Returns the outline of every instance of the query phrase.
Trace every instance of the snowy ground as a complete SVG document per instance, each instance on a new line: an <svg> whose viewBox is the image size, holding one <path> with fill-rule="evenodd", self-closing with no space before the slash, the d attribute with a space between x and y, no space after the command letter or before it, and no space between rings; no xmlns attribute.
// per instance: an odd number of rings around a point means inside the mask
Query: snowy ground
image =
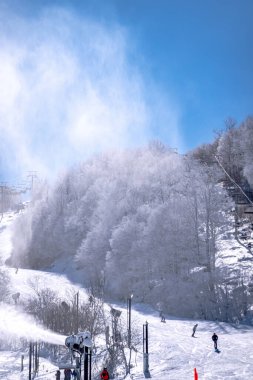
<svg viewBox="0 0 253 380"><path fill-rule="evenodd" d="M150 338L150 372L154 380L166 380L193 379L193 371L195 366L199 375L199 379L226 380L232 379L237 380L248 379L253 378L253 354L252 350L253 328L248 329L239 326L235 327L225 323L218 323L206 321L179 320L168 318L165 324L160 322L156 314L150 314L142 306L142 311L138 311L136 317L141 319L144 324L146 320L149 322ZM222 351L218 354L214 352L211 337L214 331L219 336L218 347ZM141 354L138 361L139 365L138 371L133 369L134 377L140 379L144 377L141 374ZM198 324L196 338L191 338L192 328L196 321Z"/></svg>
<svg viewBox="0 0 253 380"><path fill-rule="evenodd" d="M142 333L142 325L148 320L149 326L149 360L151 377L155 380L189 380L194 378L194 368L198 370L199 380L238 380L253 379L253 352L252 348L253 334L253 329L240 325L234 326L224 323L219 323L208 321L201 321L176 319L166 315L166 323L161 323L157 312L146 305L134 304L133 297L132 312L132 323L139 328ZM27 298L31 291L31 279L59 290L62 297L81 288L77 285L72 284L65 276L45 272L33 271L19 269L16 274L16 268L9 268L13 292L19 291L22 297ZM28 379L28 353L0 351L0 379ZM22 329L25 333L26 324L29 323L30 330L36 334L40 334L42 339L49 339L46 332L39 327L34 326L24 315L20 314L14 305L4 308L1 304L0 313L0 331L2 336L3 331L10 330L20 336ZM6 214L0 225L0 257L3 263L8 257L11 249L10 237L11 233L11 223L13 219L13 214ZM41 359L38 379L55 380L55 367L49 361ZM144 379L142 371L142 345L137 354L133 358L132 379ZM214 331L219 335L218 345L221 351L218 355L214 352L211 337ZM198 323L196 338L191 338L192 328L195 323ZM25 368L24 372L20 373L21 354L25 356L24 362ZM59 342L64 339L56 334L51 337ZM234 251L229 245L226 249L230 252ZM126 310L123 306L122 313L126 317ZM118 309L123 305L115 305Z"/></svg>

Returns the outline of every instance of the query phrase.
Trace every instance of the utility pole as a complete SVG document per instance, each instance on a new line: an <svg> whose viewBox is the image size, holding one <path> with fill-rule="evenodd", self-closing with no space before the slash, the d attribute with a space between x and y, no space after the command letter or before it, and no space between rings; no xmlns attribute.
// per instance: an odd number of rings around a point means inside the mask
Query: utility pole
<svg viewBox="0 0 253 380"><path fill-rule="evenodd" d="M91 380L91 369L92 361L91 363L92 356L92 352L90 347L85 346L84 353L84 367L83 374L84 372L83 379L86 380Z"/></svg>
<svg viewBox="0 0 253 380"><path fill-rule="evenodd" d="M38 371L39 360L38 359L39 354L38 349L38 343L36 340L35 347L35 373L39 372Z"/></svg>
<svg viewBox="0 0 253 380"><path fill-rule="evenodd" d="M28 379L31 380L32 380L32 342L30 342L29 347L29 375Z"/></svg>
<svg viewBox="0 0 253 380"><path fill-rule="evenodd" d="M131 294L131 295L127 300L127 319L128 337L128 341L129 355L128 372L130 375L131 361L131 354L132 350L131 345L131 314L132 302L133 294Z"/></svg>
<svg viewBox="0 0 253 380"><path fill-rule="evenodd" d="M22 353L21 358L21 373L24 369L24 356Z"/></svg>
<svg viewBox="0 0 253 380"><path fill-rule="evenodd" d="M148 344L148 322L145 322L147 323L143 325L143 371L145 378L150 378L151 376L149 370L149 361Z"/></svg>
<svg viewBox="0 0 253 380"><path fill-rule="evenodd" d="M76 333L78 333L79 325L79 291L78 291L75 296L76 300Z"/></svg>
<svg viewBox="0 0 253 380"><path fill-rule="evenodd" d="M35 372L35 343L33 343L32 350L32 371L34 375Z"/></svg>
<svg viewBox="0 0 253 380"><path fill-rule="evenodd" d="M35 178L38 178L37 173L37 171L31 171L27 172L29 173L27 176L27 178L31 178L31 191L33 194L34 182Z"/></svg>
<svg viewBox="0 0 253 380"><path fill-rule="evenodd" d="M131 312L132 302L133 294L131 294L131 295L127 300L127 317L128 339L128 346L130 349L131 345Z"/></svg>

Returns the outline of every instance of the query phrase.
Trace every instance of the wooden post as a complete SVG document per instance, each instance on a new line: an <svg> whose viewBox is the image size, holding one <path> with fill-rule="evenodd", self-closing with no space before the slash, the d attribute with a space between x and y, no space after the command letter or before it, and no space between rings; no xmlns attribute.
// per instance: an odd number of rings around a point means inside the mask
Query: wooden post
<svg viewBox="0 0 253 380"><path fill-rule="evenodd" d="M31 375L32 370L31 372L32 366L32 342L30 342L29 349L29 375L28 379L31 380L32 380L32 373Z"/></svg>
<svg viewBox="0 0 253 380"><path fill-rule="evenodd" d="M21 358L21 373L23 371L24 367L23 363L24 361L24 356L22 353Z"/></svg>

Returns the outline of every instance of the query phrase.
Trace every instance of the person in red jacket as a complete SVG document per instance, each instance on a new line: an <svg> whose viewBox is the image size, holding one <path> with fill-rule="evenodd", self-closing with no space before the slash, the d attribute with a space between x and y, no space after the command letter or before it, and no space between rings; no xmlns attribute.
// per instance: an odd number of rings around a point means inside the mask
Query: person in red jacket
<svg viewBox="0 0 253 380"><path fill-rule="evenodd" d="M100 375L100 376L102 380L109 380L109 374L106 367L105 366L103 370Z"/></svg>

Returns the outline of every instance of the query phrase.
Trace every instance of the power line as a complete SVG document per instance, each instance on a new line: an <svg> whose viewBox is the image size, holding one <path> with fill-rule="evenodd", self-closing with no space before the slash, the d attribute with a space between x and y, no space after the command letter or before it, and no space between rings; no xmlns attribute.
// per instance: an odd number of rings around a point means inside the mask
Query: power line
<svg viewBox="0 0 253 380"><path fill-rule="evenodd" d="M223 166L216 155L214 156L219 165L230 180L242 193L246 198L251 205L253 206L253 203L243 190L240 186L229 174Z"/></svg>

